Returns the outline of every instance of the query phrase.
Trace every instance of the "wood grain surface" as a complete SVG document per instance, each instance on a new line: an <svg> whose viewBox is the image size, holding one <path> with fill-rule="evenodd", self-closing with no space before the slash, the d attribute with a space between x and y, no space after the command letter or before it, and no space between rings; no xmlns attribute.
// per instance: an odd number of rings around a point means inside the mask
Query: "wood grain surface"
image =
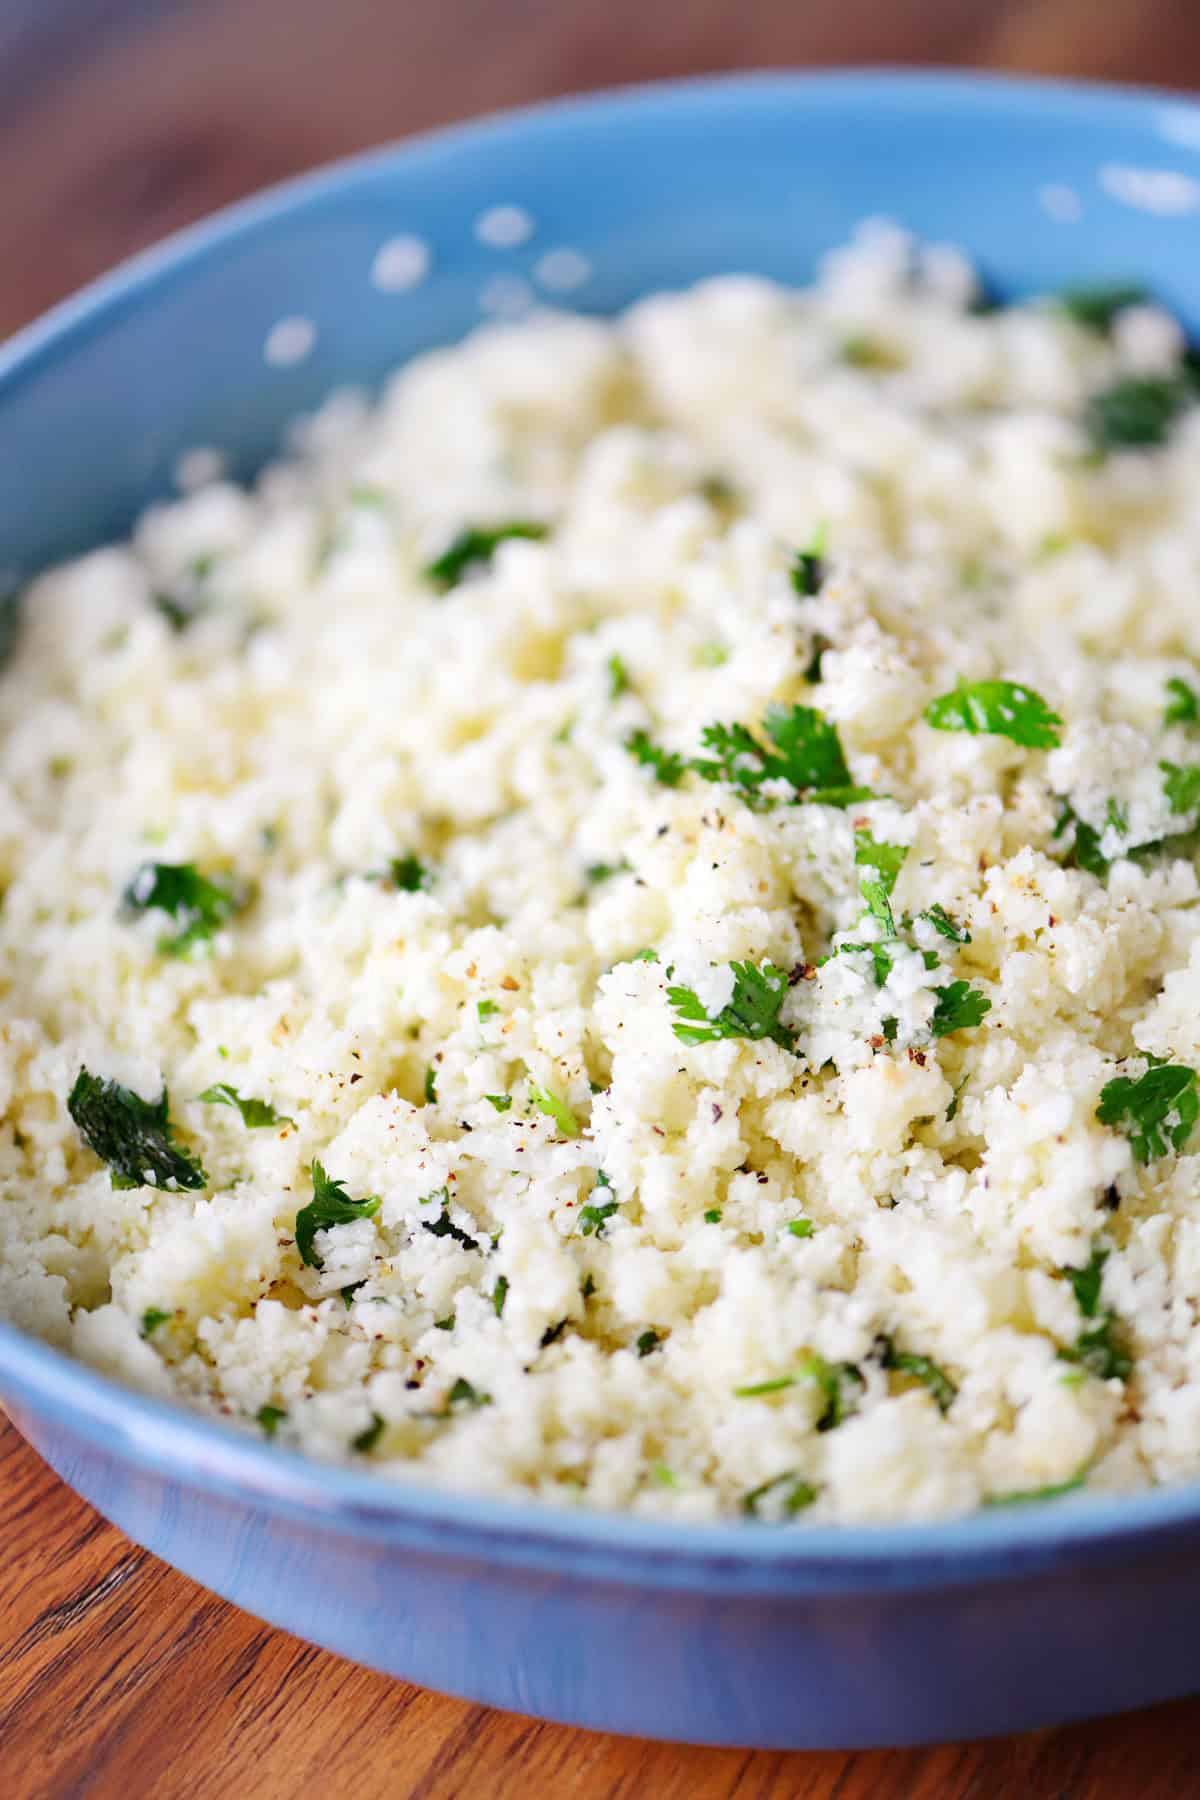
<svg viewBox="0 0 1200 1800"><path fill-rule="evenodd" d="M109 0L0 0L0 336L140 245L254 188L334 155L477 112L583 87L724 68L857 62L950 63L1200 86L1199 0L689 0L655 7L639 0ZM352 1666L252 1620L138 1550L61 1484L0 1416L0 1800L230 1800L342 1800L624 1796L636 1800L1023 1800L1194 1800L1200 1701L1011 1740L901 1752L786 1755L687 1749L570 1731L427 1694Z"/></svg>

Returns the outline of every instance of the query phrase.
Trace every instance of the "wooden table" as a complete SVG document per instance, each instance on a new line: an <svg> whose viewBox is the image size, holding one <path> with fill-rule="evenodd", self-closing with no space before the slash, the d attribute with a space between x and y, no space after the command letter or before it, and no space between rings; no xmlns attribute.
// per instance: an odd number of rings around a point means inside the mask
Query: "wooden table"
<svg viewBox="0 0 1200 1800"><path fill-rule="evenodd" d="M934 61L1200 86L1200 5L1192 0L720 0L651 6L637 0L197 0L9 0L0 19L0 335L141 244L257 186L339 153L472 113L577 88L686 72L787 63ZM1025 1800L1182 1800L1200 1793L1193 1746L1200 1737L1200 1701L1004 1742L893 1753L784 1755L685 1749L568 1731L420 1692L339 1661L244 1616L138 1550L67 1491L0 1418L0 1795L5 1800L230 1800L448 1799L452 1796L629 1796L633 1800L986 1800L1014 1794Z"/></svg>

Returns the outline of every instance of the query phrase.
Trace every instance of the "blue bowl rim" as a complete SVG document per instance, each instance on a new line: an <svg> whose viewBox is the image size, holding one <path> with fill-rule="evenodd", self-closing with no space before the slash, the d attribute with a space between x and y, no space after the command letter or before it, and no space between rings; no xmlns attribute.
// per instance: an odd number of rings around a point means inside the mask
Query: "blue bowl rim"
<svg viewBox="0 0 1200 1800"><path fill-rule="evenodd" d="M897 1525L814 1526L781 1532L738 1522L680 1525L668 1520L467 1493L320 1462L246 1435L182 1404L145 1396L0 1320L0 1374L13 1382L17 1410L54 1420L99 1450L128 1459L182 1485L249 1502L340 1532L561 1573L565 1550L577 1577L786 1597L827 1590L928 1589L1145 1554L1174 1543L1190 1546L1200 1525L1200 1479L1126 1495L1075 1495L1051 1504L984 1510L965 1517ZM707 113L763 101L917 110L991 107L1020 119L1046 114L1077 126L1144 123L1150 109L1200 114L1200 105L1189 95L1148 87L927 69L873 67L808 71L763 70L620 87L500 112L337 160L222 209L127 260L0 344L0 391L20 384L60 351L185 276L198 259L398 161L413 166L483 150L514 132L555 136L585 122L617 130L629 116Z"/></svg>

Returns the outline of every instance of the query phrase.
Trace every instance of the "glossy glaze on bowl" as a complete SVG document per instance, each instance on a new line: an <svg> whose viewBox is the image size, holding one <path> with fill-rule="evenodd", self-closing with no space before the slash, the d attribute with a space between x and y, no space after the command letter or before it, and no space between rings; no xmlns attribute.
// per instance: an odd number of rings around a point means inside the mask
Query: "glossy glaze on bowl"
<svg viewBox="0 0 1200 1800"><path fill-rule="evenodd" d="M930 76L749 77L562 104L451 133L324 172L238 209L148 255L0 351L0 447L23 478L0 489L0 559L13 577L126 528L139 507L214 453L245 475L278 443L288 420L344 380L373 380L403 356L458 336L485 312L519 313L535 295L607 312L647 291L742 267L796 282L865 215L885 213L925 236L961 242L1003 296L1113 275L1145 280L1194 330L1200 322L1200 110L1162 96ZM253 1612L363 1661L454 1693L596 1727L705 1741L773 1746L899 1742L1007 1730L1165 1697L1200 1685L1200 1653L1192 1648L1200 1489L1007 1510L954 1524L877 1530L695 1528L474 1500L316 1466L142 1397L0 1327L0 1392L24 1432L63 1476L140 1542Z"/></svg>

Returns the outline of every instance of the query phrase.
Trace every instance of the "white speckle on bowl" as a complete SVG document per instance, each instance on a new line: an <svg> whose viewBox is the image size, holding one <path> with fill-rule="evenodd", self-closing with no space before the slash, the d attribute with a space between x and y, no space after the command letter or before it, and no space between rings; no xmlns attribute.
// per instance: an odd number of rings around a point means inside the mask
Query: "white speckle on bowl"
<svg viewBox="0 0 1200 1800"><path fill-rule="evenodd" d="M1049 218L1059 223L1075 223L1081 218L1083 211L1082 203L1076 190L1067 185L1059 183L1049 183L1038 189L1038 202Z"/></svg>
<svg viewBox="0 0 1200 1800"><path fill-rule="evenodd" d="M220 479L225 472L226 460L222 452L212 447L198 446L181 453L175 461L173 472L173 479L176 487L182 493L194 492Z"/></svg>
<svg viewBox="0 0 1200 1800"><path fill-rule="evenodd" d="M493 249L507 249L516 247L528 241L534 231L534 220L526 209L514 204L500 204L485 210L475 222L475 234L480 242Z"/></svg>
<svg viewBox="0 0 1200 1800"><path fill-rule="evenodd" d="M1169 142L1185 148L1200 149L1200 107L1175 106L1163 110L1158 116L1158 129L1161 136Z"/></svg>
<svg viewBox="0 0 1200 1800"><path fill-rule="evenodd" d="M567 247L559 247L548 251L539 258L534 269L535 277L546 289L557 292L566 292L579 287L589 279L592 273L592 266L588 258L578 251Z"/></svg>
<svg viewBox="0 0 1200 1800"><path fill-rule="evenodd" d="M479 304L482 311L502 318L515 319L527 313L534 304L534 294L528 282L518 276L503 274L489 279L480 291Z"/></svg>
<svg viewBox="0 0 1200 1800"><path fill-rule="evenodd" d="M264 359L271 366L286 367L298 364L310 355L315 345L317 333L313 321L301 316L290 316L279 320L270 330L264 344Z"/></svg>
<svg viewBox="0 0 1200 1800"><path fill-rule="evenodd" d="M1200 180L1176 170L1141 168L1120 164L1104 164L1099 171L1099 185L1115 200L1131 207L1161 216L1175 216L1200 210Z"/></svg>
<svg viewBox="0 0 1200 1800"><path fill-rule="evenodd" d="M379 249L372 263L370 279L376 288L388 294L412 290L426 278L431 265L431 253L427 242L414 235L402 234L389 239Z"/></svg>

